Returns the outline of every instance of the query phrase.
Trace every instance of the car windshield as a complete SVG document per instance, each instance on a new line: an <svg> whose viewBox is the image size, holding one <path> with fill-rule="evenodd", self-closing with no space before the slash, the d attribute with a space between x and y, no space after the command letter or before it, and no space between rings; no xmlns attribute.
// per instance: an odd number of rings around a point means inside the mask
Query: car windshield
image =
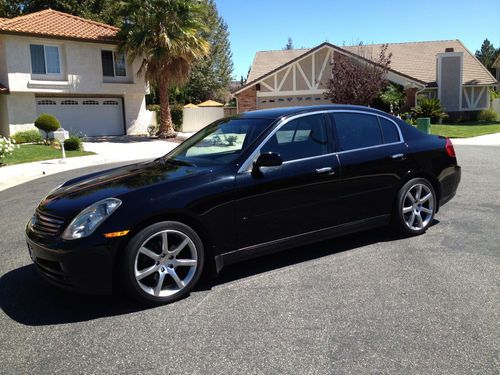
<svg viewBox="0 0 500 375"><path fill-rule="evenodd" d="M199 167L204 167L216 165L225 165L235 161L244 150L270 125L273 120L269 119L228 118L212 123L180 145L165 157L165 161L171 163Z"/></svg>

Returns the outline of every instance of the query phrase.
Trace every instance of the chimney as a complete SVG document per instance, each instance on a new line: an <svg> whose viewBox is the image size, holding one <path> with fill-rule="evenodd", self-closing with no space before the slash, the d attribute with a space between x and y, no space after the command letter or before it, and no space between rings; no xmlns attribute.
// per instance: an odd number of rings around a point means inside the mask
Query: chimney
<svg viewBox="0 0 500 375"><path fill-rule="evenodd" d="M462 75L464 52L455 52L453 47L447 47L443 53L438 53L436 57L437 61L437 68L436 81L438 88L438 97L445 110L448 112L460 111L462 106Z"/></svg>

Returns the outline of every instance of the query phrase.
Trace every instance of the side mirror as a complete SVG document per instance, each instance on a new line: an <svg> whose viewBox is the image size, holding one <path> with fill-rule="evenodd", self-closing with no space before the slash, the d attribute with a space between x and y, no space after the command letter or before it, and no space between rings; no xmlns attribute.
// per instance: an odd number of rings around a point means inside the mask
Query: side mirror
<svg viewBox="0 0 500 375"><path fill-rule="evenodd" d="M279 154L272 152L268 152L270 153L264 153L260 154L256 161L254 161L253 168L253 172L256 173L260 173L260 167L273 167L280 166L283 164L283 160Z"/></svg>

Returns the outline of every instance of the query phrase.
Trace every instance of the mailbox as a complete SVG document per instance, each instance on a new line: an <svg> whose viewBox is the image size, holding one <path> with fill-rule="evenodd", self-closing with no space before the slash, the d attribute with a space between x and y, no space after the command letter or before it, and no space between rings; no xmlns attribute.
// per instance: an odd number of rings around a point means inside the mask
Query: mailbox
<svg viewBox="0 0 500 375"><path fill-rule="evenodd" d="M64 128L60 128L52 133L55 140L59 141L60 143L64 143L65 140L69 138L69 132L63 129Z"/></svg>

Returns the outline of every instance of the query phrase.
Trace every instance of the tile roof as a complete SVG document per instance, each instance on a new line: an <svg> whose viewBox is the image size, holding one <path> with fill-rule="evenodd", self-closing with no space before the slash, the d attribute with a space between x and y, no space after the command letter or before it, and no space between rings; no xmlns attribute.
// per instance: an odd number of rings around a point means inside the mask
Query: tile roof
<svg viewBox="0 0 500 375"><path fill-rule="evenodd" d="M89 41L111 42L116 41L116 35L119 29L115 27L98 22L86 19L50 9L49 9L9 19L0 20L0 33L25 34L66 39L79 39Z"/></svg>
<svg viewBox="0 0 500 375"><path fill-rule="evenodd" d="M392 53L391 70L402 74L432 86L436 84L436 54L443 52L449 47L454 48L454 52L464 52L463 84L493 84L497 81L466 47L458 40L444 40L442 41L416 42L402 43L388 43L388 51ZM256 53L248 79L249 83L307 53L312 49L261 51ZM363 50L356 46L344 46L340 48L352 53L368 58L367 53L373 50L373 56L377 56L381 44L365 45Z"/></svg>

